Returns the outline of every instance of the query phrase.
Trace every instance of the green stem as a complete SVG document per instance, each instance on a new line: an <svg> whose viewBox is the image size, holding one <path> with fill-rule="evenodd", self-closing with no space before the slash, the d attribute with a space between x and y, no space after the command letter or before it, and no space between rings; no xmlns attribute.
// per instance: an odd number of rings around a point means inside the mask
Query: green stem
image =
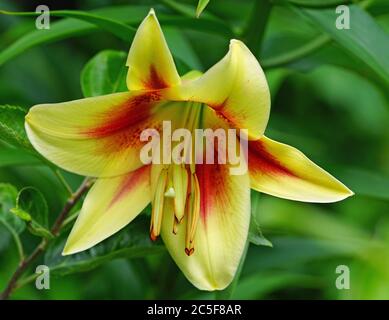
<svg viewBox="0 0 389 320"><path fill-rule="evenodd" d="M272 6L269 0L255 0L254 7L251 15L242 34L241 38L242 38L249 48L257 57L260 52L262 41L264 37L265 32L267 23L269 18Z"/></svg>
<svg viewBox="0 0 389 320"><path fill-rule="evenodd" d="M40 275L35 273L31 275L22 279L15 284L14 290L18 289L32 282Z"/></svg>
<svg viewBox="0 0 389 320"><path fill-rule="evenodd" d="M9 297L16 288L21 286L19 280L30 266L32 262L44 252L48 245L50 240L48 239L43 239L41 242L28 257L22 259L19 265L16 269L3 292L0 295L0 300L4 300L9 298ZM74 206L77 203L90 187L92 182L89 178L85 178L84 182L80 186L76 192L68 199L53 225L51 229L51 233L56 237L60 233L62 225L68 214ZM23 283L28 283L26 277L26 281Z"/></svg>
<svg viewBox="0 0 389 320"><path fill-rule="evenodd" d="M18 252L20 260L21 261L25 260L24 259L24 253L23 246L18 235L12 227L5 221L1 220L0 222L6 227L11 234L17 247Z"/></svg>
<svg viewBox="0 0 389 320"><path fill-rule="evenodd" d="M298 48L281 54L277 56L271 58L265 59L261 63L264 68L273 68L285 65L291 63L300 59L316 51L325 45L331 42L331 38L327 35L321 35L304 45Z"/></svg>
<svg viewBox="0 0 389 320"><path fill-rule="evenodd" d="M52 169L53 171L56 176L60 182L61 184L67 192L71 195L73 194L73 190L72 189L60 172L59 169L53 168Z"/></svg>
<svg viewBox="0 0 389 320"><path fill-rule="evenodd" d="M62 229L63 228L68 225L68 224L72 222L78 217L79 213L79 211L77 211L65 219L62 225Z"/></svg>

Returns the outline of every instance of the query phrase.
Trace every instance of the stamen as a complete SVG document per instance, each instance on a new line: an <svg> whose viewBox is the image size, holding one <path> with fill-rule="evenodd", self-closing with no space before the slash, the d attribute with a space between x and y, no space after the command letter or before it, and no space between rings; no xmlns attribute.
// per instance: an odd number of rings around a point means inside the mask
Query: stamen
<svg viewBox="0 0 389 320"><path fill-rule="evenodd" d="M200 211L200 191L198 179L196 174L191 174L190 179L191 190L188 201L187 206L187 212L186 217L187 215L186 237L185 242L186 242L185 249L186 254L189 256L194 253L194 240L196 232L199 219Z"/></svg>
<svg viewBox="0 0 389 320"><path fill-rule="evenodd" d="M167 168L163 168L159 175L155 192L152 207L152 212L150 230L150 236L151 240L155 241L159 235L161 229L162 219L164 204L165 189L167 184L168 172Z"/></svg>
<svg viewBox="0 0 389 320"><path fill-rule="evenodd" d="M174 206L174 210L175 216L179 223L181 222L184 216L188 185L188 175L187 171L183 165L172 165L172 174L173 186L175 191Z"/></svg>

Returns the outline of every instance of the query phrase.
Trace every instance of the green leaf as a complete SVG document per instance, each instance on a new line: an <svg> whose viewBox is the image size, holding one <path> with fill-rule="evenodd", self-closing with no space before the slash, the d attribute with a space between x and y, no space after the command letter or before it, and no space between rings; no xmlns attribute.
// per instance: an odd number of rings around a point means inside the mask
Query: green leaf
<svg viewBox="0 0 389 320"><path fill-rule="evenodd" d="M150 254L160 253L165 249L162 245L154 243L150 240L148 231L149 227L149 222L147 218L143 216L139 216L136 220L132 222L126 227L119 232L107 239L101 243L86 251L72 255L66 256L61 255L66 240L62 238L56 239L52 245L48 248L44 258L45 264L49 266L52 273L56 275L64 275L91 270L105 262L119 258L125 258L143 257Z"/></svg>
<svg viewBox="0 0 389 320"><path fill-rule="evenodd" d="M291 287L296 288L305 288L314 289L318 287L318 283L320 283L315 277L302 274L298 274L290 273L285 271L281 272L276 272L272 271L270 272L259 272L241 279L232 297L234 299L244 300L266 299L266 296L278 290L284 289L286 290Z"/></svg>
<svg viewBox="0 0 389 320"><path fill-rule="evenodd" d="M42 44L65 39L74 36L89 34L98 30L97 26L88 22L79 20L72 18L67 18L60 21L51 23L49 30L36 30L35 28L20 38L0 52L0 65L22 53L28 49ZM139 23L145 16L149 8L146 6L117 6L115 7L110 7L89 11L93 14L105 17L119 21L123 23Z"/></svg>
<svg viewBox="0 0 389 320"><path fill-rule="evenodd" d="M55 11L50 11L50 16L67 17L74 18L83 21L94 24L100 28L113 34L123 40L127 40L132 38L135 34L135 29L125 24L106 17L82 11L72 10L59 10ZM37 16L41 14L40 12L18 12L0 11L0 14L10 15L17 16Z"/></svg>
<svg viewBox="0 0 389 320"><path fill-rule="evenodd" d="M352 252L358 251L367 246L374 245L375 240L370 238L369 233L366 229L360 228L338 219L335 214L327 209L321 208L316 205L290 201L286 201L273 197L262 198L262 200L259 205L260 209L260 213L259 221L261 221L261 226L267 230L276 230L281 233L304 235L305 237L331 241L335 245L337 249Z"/></svg>
<svg viewBox="0 0 389 320"><path fill-rule="evenodd" d="M260 196L261 195L257 192L253 191L251 193L251 216L249 230L248 238L250 242L256 245L260 246L264 246L273 247L272 243L267 239L263 236L261 229L257 220L258 212L258 207Z"/></svg>
<svg viewBox="0 0 389 320"><path fill-rule="evenodd" d="M24 52L28 49L42 44L65 39L73 36L77 36L89 34L95 32L99 29L96 25L86 21L83 21L72 18L66 18L60 21L51 23L49 30L34 30L25 34L24 36L20 38L0 52L0 65L1 65L20 54ZM233 33L227 24L222 21L211 19L202 19L199 21L194 18L177 17L172 15L158 15L159 20L163 26L166 25L214 33L227 36L230 38L234 37ZM137 27L138 25L147 14L150 8L147 6L137 6L132 5L128 6L122 6L108 7L100 9L92 10L88 12L95 16L103 17L123 23L132 24ZM126 37L126 42L131 40L131 33Z"/></svg>
<svg viewBox="0 0 389 320"><path fill-rule="evenodd" d="M10 238L12 237L15 243L19 256L21 262L24 258L24 253L23 246L20 239L19 235L25 228L25 224L23 220L14 215L10 211L15 204L17 194L17 190L13 185L1 183L0 186L0 251L7 247L9 243Z"/></svg>
<svg viewBox="0 0 389 320"><path fill-rule="evenodd" d="M196 11L196 17L199 18L201 14L209 3L211 1L209 0L199 0L198 3Z"/></svg>
<svg viewBox="0 0 389 320"><path fill-rule="evenodd" d="M38 223L36 223L33 219L27 226L30 233L36 236L44 238L50 239L54 238L54 236L48 229L43 227Z"/></svg>
<svg viewBox="0 0 389 320"><path fill-rule="evenodd" d="M295 8L300 14L308 19L318 28L329 35L338 45L342 47L347 51L361 60L373 70L382 79L389 85L389 61L388 57L389 47L389 36L375 21L369 14L357 6L349 5L351 21L351 25L349 30L337 30L335 20L337 17L333 9L326 9L320 10Z"/></svg>
<svg viewBox="0 0 389 320"><path fill-rule="evenodd" d="M387 15L385 14L389 13L389 2L386 0L377 0L366 3L365 9L366 7L370 13L371 12L374 15L379 15L377 14L383 15Z"/></svg>
<svg viewBox="0 0 389 320"><path fill-rule="evenodd" d="M278 2L282 3L289 2L289 3L301 6L308 7L319 8L332 7L344 4L348 4L352 1L350 0L277 0L276 3Z"/></svg>
<svg viewBox="0 0 389 320"><path fill-rule="evenodd" d="M382 173L374 172L363 169L357 168L336 168L335 173L342 181L354 191L356 195L362 195L366 196L385 200L389 200L389 176Z"/></svg>
<svg viewBox="0 0 389 320"><path fill-rule="evenodd" d="M180 15L191 17L193 17L193 13L195 9L195 7L194 5L181 2L177 2L176 0L161 0L161 1L164 5L168 7Z"/></svg>
<svg viewBox="0 0 389 320"><path fill-rule="evenodd" d="M273 247L273 245L269 240L264 237L254 215L251 215L251 218L249 230L249 242L259 246L264 246Z"/></svg>
<svg viewBox="0 0 389 320"><path fill-rule="evenodd" d="M201 31L207 34L212 33L221 36L225 38L232 38L236 37L230 27L223 21L216 19L211 18L203 19L199 20L195 18L190 18L178 16L168 15L161 15L163 14L157 16L162 26L172 26L183 29L188 29L196 31Z"/></svg>
<svg viewBox="0 0 389 320"><path fill-rule="evenodd" d="M27 137L24 127L24 118L26 113L24 109L16 106L6 105L0 105L0 138L4 141L15 146L27 148L32 148Z"/></svg>
<svg viewBox="0 0 389 320"><path fill-rule="evenodd" d="M90 97L119 92L127 91L126 82L126 78L127 68L125 64L126 62L126 53L121 51L105 50L95 55L85 66L81 74L81 85L83 93L85 97Z"/></svg>
<svg viewBox="0 0 389 320"><path fill-rule="evenodd" d="M372 82L378 87L387 98L389 98L388 84L380 77L368 66L360 62L357 57L352 56L333 42L327 44L319 48L321 50L316 50L310 52L309 48L312 44L313 49L314 44L324 40L327 35L324 35L311 41L305 40L307 43L301 47L283 54L274 53L274 57L264 58L263 63L264 68L276 66L278 67L283 64L282 61L286 62L285 66L289 69L298 70L304 72L309 72L322 67L325 65L332 65L351 71ZM285 43L286 38L278 39L279 43ZM294 59L287 59L289 58L294 55ZM268 51L270 52L271 47Z"/></svg>
<svg viewBox="0 0 389 320"><path fill-rule="evenodd" d="M28 213L21 209L17 207L15 207L10 209L10 212L14 214L18 217L24 221L29 222L33 219L31 217Z"/></svg>
<svg viewBox="0 0 389 320"><path fill-rule="evenodd" d="M32 218L30 219L35 221L44 227L48 228L48 207L45 199L41 192L37 189L33 187L25 187L19 191L16 201L16 208L25 211Z"/></svg>
<svg viewBox="0 0 389 320"><path fill-rule="evenodd" d="M191 43L186 34L176 27L168 27L164 29L164 34L166 38L168 45L170 49L174 54L175 61L179 72L182 71L179 67L178 63L184 63L189 68L180 74L186 73L185 71L189 71L194 69L198 70L202 70L203 68L198 56L194 50Z"/></svg>
<svg viewBox="0 0 389 320"><path fill-rule="evenodd" d="M10 211L16 204L17 193L17 189L13 186L9 184L0 183L0 224L3 223L7 224L10 227L18 234L19 234L23 231L25 227L25 223L18 217L12 214Z"/></svg>
<svg viewBox="0 0 389 320"><path fill-rule="evenodd" d="M0 147L0 167L10 166L31 165L37 165L42 163L37 159L37 158L33 156L28 152L22 149L18 149L6 147Z"/></svg>
<svg viewBox="0 0 389 320"><path fill-rule="evenodd" d="M44 197L40 191L35 188L31 187L25 187L19 191L16 200L16 206L10 210L14 214L23 220L27 222L28 230L33 234L37 236L48 238L52 238L52 235L48 229L48 208L47 203Z"/></svg>

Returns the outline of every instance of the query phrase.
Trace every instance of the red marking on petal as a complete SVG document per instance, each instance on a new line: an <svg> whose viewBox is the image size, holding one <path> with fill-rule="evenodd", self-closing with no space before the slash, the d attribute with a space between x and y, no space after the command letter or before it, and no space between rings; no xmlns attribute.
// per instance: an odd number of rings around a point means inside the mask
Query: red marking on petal
<svg viewBox="0 0 389 320"><path fill-rule="evenodd" d="M196 174L199 182L200 192L200 216L205 222L209 214L212 214L213 209L217 206L221 207L226 204L230 201L229 196L229 170L227 165L215 163L216 164L196 164Z"/></svg>
<svg viewBox="0 0 389 320"><path fill-rule="evenodd" d="M218 117L222 119L224 121L230 126L228 127L236 127L238 122L237 121L232 115L225 111L217 111L216 113Z"/></svg>
<svg viewBox="0 0 389 320"><path fill-rule="evenodd" d="M136 125L125 130L123 130L111 136L102 144L97 148L96 152L100 154L110 154L119 152L130 148L138 150L145 145L148 141L141 141L140 138L141 134L144 129L154 128L156 130L160 133L162 132L162 123L154 121L154 123L151 118L147 118Z"/></svg>
<svg viewBox="0 0 389 320"><path fill-rule="evenodd" d="M149 73L149 77L147 81L144 81L144 84L146 88L151 90L156 89L161 89L169 87L169 86L164 80L158 73L154 65L151 65L150 68Z"/></svg>
<svg viewBox="0 0 389 320"><path fill-rule="evenodd" d="M216 113L217 116L227 123L229 127L235 128L236 127L240 127L239 123L240 125L245 119L245 118L241 113L239 114L233 114L226 108L228 103L228 98L226 98L222 103L216 104L208 104Z"/></svg>
<svg viewBox="0 0 389 320"><path fill-rule="evenodd" d="M248 143L249 151L248 156L249 168L255 172L259 172L265 174L272 174L292 176L296 176L296 174L291 171L286 167L281 164L277 158L267 151L263 142L259 140L255 141L249 141Z"/></svg>
<svg viewBox="0 0 389 320"><path fill-rule="evenodd" d="M149 178L149 166L144 166L132 172L123 177L123 178L114 196L109 205L109 207L113 206L113 205L124 197L135 188L137 188L142 181Z"/></svg>
<svg viewBox="0 0 389 320"><path fill-rule="evenodd" d="M151 108L155 103L157 101L161 99L157 92L148 92L146 93L132 97L122 104L117 106L113 106L110 110L101 114L102 123L97 126L81 132L81 133L94 138L103 138L126 129L143 121L150 116Z"/></svg>
<svg viewBox="0 0 389 320"><path fill-rule="evenodd" d="M122 104L112 107L109 111L103 112L99 115L100 124L87 130L80 131L88 137L104 139L100 143L96 145L96 154L107 154L119 152L131 148L141 148L146 142L140 141L140 136L143 130L149 128L153 128L160 130L162 124L155 121L152 116L153 109L161 98L159 93L155 91L153 92L146 92L130 98Z"/></svg>
<svg viewBox="0 0 389 320"><path fill-rule="evenodd" d="M220 112L221 111L226 107L228 100L228 98L226 98L222 103L208 104L210 107L216 111Z"/></svg>

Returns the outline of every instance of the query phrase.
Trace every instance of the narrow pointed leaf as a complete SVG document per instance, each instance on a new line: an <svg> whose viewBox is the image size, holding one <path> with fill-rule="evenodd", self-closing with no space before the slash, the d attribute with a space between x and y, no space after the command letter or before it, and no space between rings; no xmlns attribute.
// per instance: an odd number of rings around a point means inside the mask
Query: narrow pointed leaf
<svg viewBox="0 0 389 320"><path fill-rule="evenodd" d="M1 65L31 48L43 44L61 40L74 36L86 35L97 31L99 28L96 24L72 18L66 18L60 21L51 23L50 29L43 31L34 29L20 38L0 52L0 65ZM164 15L160 17L161 24L213 33L227 36L233 38L233 33L226 24L221 21L206 19L199 21L195 18L179 17L168 15ZM119 6L102 8L90 11L93 15L105 17L123 23L138 25L142 20L149 10L149 6L138 6L131 5L127 6ZM125 41L131 41L130 34Z"/></svg>
<svg viewBox="0 0 389 320"><path fill-rule="evenodd" d="M128 40L135 35L135 29L125 24L106 17L82 11L72 10L59 10L57 11L50 11L50 16L64 17L68 17L78 19L95 25L102 29L111 33L123 40ZM18 12L0 11L0 14L10 15L17 16L36 16L42 13L30 12Z"/></svg>
<svg viewBox="0 0 389 320"><path fill-rule="evenodd" d="M333 40L347 51L358 58L376 72L376 74L389 84L389 61L387 57L389 50L389 36L376 22L369 14L359 7L355 5L348 6L350 13L350 29L344 30L337 29L335 22L338 17L335 13L333 9L327 9L321 10L296 8L297 11L313 23L315 27L330 35Z"/></svg>
<svg viewBox="0 0 389 320"><path fill-rule="evenodd" d="M199 18L201 14L205 9L208 4L209 4L210 0L199 0L198 3L196 11L196 17Z"/></svg>
<svg viewBox="0 0 389 320"><path fill-rule="evenodd" d="M253 244L260 246L264 246L273 247L273 244L267 239L263 236L262 231L259 225L259 223L257 219L259 207L258 205L260 200L260 195L258 192L252 191L251 194L251 217L249 229L248 240Z"/></svg>
<svg viewBox="0 0 389 320"><path fill-rule="evenodd" d="M0 52L0 65L15 57L30 48L43 44L68 38L74 36L85 35L96 31L99 29L96 25L83 21L71 18L66 18L60 21L51 23L50 29L43 31L34 29L20 38ZM100 9L92 10L91 13L102 16L125 23L138 23L148 11L148 7L140 6L117 6L115 7L108 7Z"/></svg>
<svg viewBox="0 0 389 320"><path fill-rule="evenodd" d="M279 3L289 3L294 4L300 6L317 8L326 7L330 7L344 4L349 2L350 1L340 0L277 0L274 2Z"/></svg>

